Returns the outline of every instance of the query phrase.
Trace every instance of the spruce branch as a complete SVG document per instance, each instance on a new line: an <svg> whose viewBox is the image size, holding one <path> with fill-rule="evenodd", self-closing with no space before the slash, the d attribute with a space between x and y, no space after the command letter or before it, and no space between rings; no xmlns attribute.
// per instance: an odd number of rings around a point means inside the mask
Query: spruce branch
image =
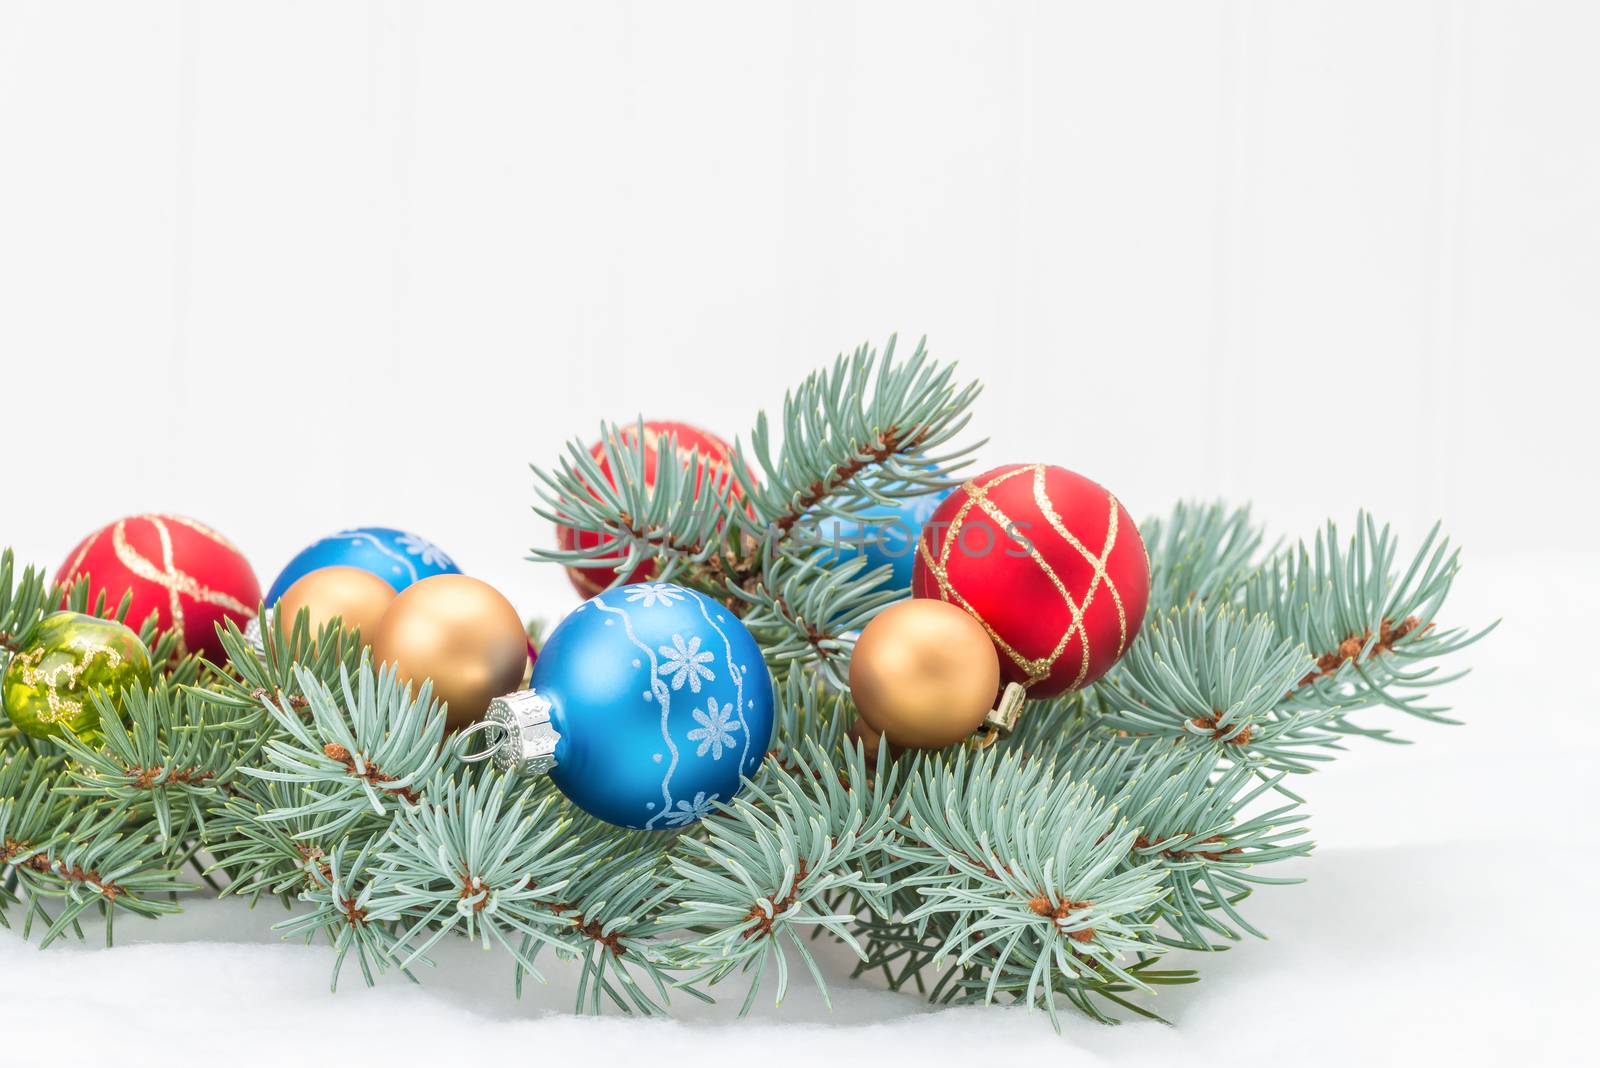
<svg viewBox="0 0 1600 1068"><path fill-rule="evenodd" d="M30 748L16 747L6 752L0 766L0 923L9 926L8 911L22 901L14 891L17 877L14 868L41 852L55 835L57 824L70 807L51 792L62 771L64 758L54 755L40 755Z"/></svg>
<svg viewBox="0 0 1600 1068"><path fill-rule="evenodd" d="M10 751L0 772L0 883L8 888L0 896L0 922L10 925L8 914L12 906L22 910L22 937L29 937L36 922L45 927L40 946L47 946L69 931L81 939L83 914L92 910L104 918L107 946L113 941L115 913L119 910L149 917L180 911L173 896L190 888L170 865L163 865L164 845L153 833L153 823L135 821L125 812L104 812L95 807L76 808L55 790L65 774L62 758L40 758L23 749Z"/></svg>
<svg viewBox="0 0 1600 1068"><path fill-rule="evenodd" d="M358 852L349 841L340 841L325 858L325 863L309 869L313 885L299 894L299 900L311 907L273 926L286 938L299 937L310 943L321 933L335 950L329 990L335 990L346 957L354 950L365 981L370 986L396 959L400 944L395 924L370 915L369 902L374 888L368 870L373 851L382 839L376 836L364 842ZM415 978L402 966L402 970L410 978Z"/></svg>
<svg viewBox="0 0 1600 1068"><path fill-rule="evenodd" d="M1194 601L1231 603L1240 597L1246 584L1256 572L1264 534L1251 520L1248 507L1230 508L1221 503L1199 504L1179 503L1167 519L1148 519L1138 528L1148 551L1151 569L1148 614L1152 617L1167 609L1179 607Z"/></svg>
<svg viewBox="0 0 1600 1068"><path fill-rule="evenodd" d="M806 943L813 929L825 930L864 958L866 952L851 931L860 907L888 915L887 885L872 874L882 866L885 841L894 829L891 813L896 771L869 778L860 748L844 755L844 771L836 770L838 756L809 741L802 752L791 748L782 764L771 756L753 781L707 825L704 836L686 836L672 858L676 907L663 922L700 932L679 947L678 959L694 981L715 984L737 971L750 978L740 1015L751 1009L765 969L772 963L777 969L776 1001L781 1002L788 987L787 948L797 954L830 1007L830 992ZM856 904L846 912L838 909L841 900Z"/></svg>
<svg viewBox="0 0 1600 1068"><path fill-rule="evenodd" d="M525 972L540 977L531 957L522 951L530 943L559 944L554 932L571 924L561 917L569 908L563 895L572 873L595 859L593 846L585 851L568 832L572 820L557 815L558 796L546 786L518 784L488 769L465 783L441 774L421 805L403 807L382 843L368 906L371 917L401 924L397 944L406 950L399 963L403 968L422 958L441 939L456 932L489 948L498 946L508 951Z"/></svg>
<svg viewBox="0 0 1600 1068"><path fill-rule="evenodd" d="M305 786L298 802L263 814L270 821L315 816L315 822L301 833L308 837L333 835L353 824L369 812L382 817L419 798L418 790L444 766L449 754L443 745L444 708L432 698L431 682L424 682L415 697L391 664L375 671L364 656L354 678L341 666L339 695L304 668L294 668L296 682L306 699L309 722L288 701L262 700L282 734L266 743L264 755L272 768L246 767L243 773L260 779Z"/></svg>
<svg viewBox="0 0 1600 1068"><path fill-rule="evenodd" d="M813 373L784 398L782 450L776 452L770 425L762 412L751 436L750 466L742 446L736 446L735 473L753 513L739 520L755 540L782 539L802 523L831 514L854 518L846 509L870 501L884 503L941 489L950 484L950 472L984 442L953 448L953 442L971 419L968 410L982 389L976 382L959 387L954 380L954 364L940 367L928 357L924 338L905 362L895 363L896 338L891 336L881 356L867 344L836 358L831 367ZM759 484L751 474L752 465L765 479Z"/></svg>
<svg viewBox="0 0 1600 1068"><path fill-rule="evenodd" d="M880 587L877 581L888 576L888 567L868 570L865 558L855 558L830 567L813 558L768 557L758 578L744 586L729 586L730 593L743 604L742 619L761 645L769 666L780 681L798 667L814 665L833 685L846 688L849 663L855 635L883 607L903 598L904 592Z"/></svg>
<svg viewBox="0 0 1600 1068"><path fill-rule="evenodd" d="M4 670L9 660L33 625L49 611L48 588L43 573L31 566L25 568L20 576L16 575L14 553L9 547L0 552L0 671Z"/></svg>
<svg viewBox="0 0 1600 1068"><path fill-rule="evenodd" d="M1174 934L1155 933L1156 940L1176 947L1201 950L1214 948L1207 933L1236 941L1240 931L1265 938L1236 908L1258 885L1291 883L1299 880L1263 874L1256 867L1306 855L1312 849L1297 800L1289 799L1266 809L1260 804L1286 772L1260 779L1248 765L1223 762L1217 753L1168 748L1151 752L1148 746L1114 742L1086 751L1083 760L1126 779L1119 790L1107 794L1138 830L1128 864L1154 861L1165 873L1169 892L1155 908Z"/></svg>
<svg viewBox="0 0 1600 1068"><path fill-rule="evenodd" d="M305 787L242 777L235 780L232 794L209 818L206 846L214 861L207 874L224 874L230 880L221 895L244 897L253 905L264 895L277 897L287 908L300 892L325 884L331 877L328 855L341 841L363 844L388 831L390 815L376 816L369 812L335 832L324 833L320 814L281 815L268 819L267 812L291 813L305 800Z"/></svg>
<svg viewBox="0 0 1600 1068"><path fill-rule="evenodd" d="M1141 961L1155 953L1149 909L1167 894L1161 867L1153 860L1129 865L1138 830L1088 785L1057 774L1049 762L1020 760L1014 755L958 750L952 759L925 761L909 776L903 800L902 833L888 848L900 863L898 881L923 899L905 919L932 941L934 958L949 958L961 980L956 998L988 1003L1002 996L1045 1009L1056 1026L1058 995L1096 1016L1104 1015L1093 1000L1124 989L1147 990L1150 984L1120 959L1132 953Z"/></svg>
<svg viewBox="0 0 1600 1068"><path fill-rule="evenodd" d="M1332 711L1328 729L1383 740L1396 740L1387 728L1359 726L1351 717L1366 708L1389 707L1432 722L1452 723L1445 706L1428 703L1428 692L1465 674L1440 675L1436 660L1471 645L1491 631L1494 624L1477 631L1441 628L1436 619L1459 569L1459 554L1434 526L1402 572L1397 567L1399 539L1365 512L1358 515L1353 536L1344 541L1331 521L1309 547L1303 542L1275 556L1248 584L1245 601L1250 611L1267 615L1281 634L1304 645L1316 662L1285 694L1284 708L1316 707Z"/></svg>
<svg viewBox="0 0 1600 1068"><path fill-rule="evenodd" d="M841 760L855 747L847 739L847 730L857 713L847 694L847 688L834 686L805 672L788 672L774 688L774 725L772 747L769 752L785 770L795 770L793 758L807 755L813 745Z"/></svg>
<svg viewBox="0 0 1600 1068"><path fill-rule="evenodd" d="M209 702L253 717L260 713L267 698L303 711L307 705L299 674L303 671L327 689L338 685L343 674L358 671L363 647L357 630L345 630L337 616L312 633L308 609L301 608L293 620L285 621L276 613L265 613L257 618L271 618L271 624L261 627L259 650L231 619L224 619L216 631L225 653L224 665L206 664L210 683L196 695Z"/></svg>
<svg viewBox="0 0 1600 1068"><path fill-rule="evenodd" d="M531 559L599 570L615 579L653 560L658 578L680 581L743 606L734 590L749 589L773 556L804 557L821 542L814 525L827 516L853 519L865 504L891 502L942 489L981 442L956 446L980 386L955 384L953 367L934 364L922 342L908 360L896 362L892 336L881 355L866 344L812 375L785 398L780 446L764 413L759 416L748 451L736 440L731 473L721 459L677 451L674 434L655 442L654 481L647 481L650 459L642 421L631 428L603 426L600 462L579 439L571 442L554 470L533 466L540 503L533 510L543 518L595 538L589 547L531 550Z"/></svg>
<svg viewBox="0 0 1600 1068"><path fill-rule="evenodd" d="M62 796L102 802L115 811L137 816L154 815L160 840L175 844L205 833L206 812L225 798L238 762L252 759L263 745L262 723L237 723L221 719L210 707L161 678L150 691L136 685L124 694L124 710L130 722L125 724L109 697L99 691L92 696L99 715L103 741L91 744L71 735L54 739L67 756L66 783L56 790Z"/></svg>
<svg viewBox="0 0 1600 1068"><path fill-rule="evenodd" d="M562 903L554 911L562 922L555 930L557 956L575 957L582 967L574 1010L597 1015L607 1003L626 1013L653 1016L666 1014L671 989L678 989L701 1000L710 1000L690 984L676 980L670 944L663 941L659 918L670 896L665 882L667 842L646 832L622 832L586 817L573 817L580 847L593 847L593 862L570 867ZM540 953L552 942L543 935L525 935L515 956L515 987L520 996L525 975L534 974L523 962L535 963Z"/></svg>
<svg viewBox="0 0 1600 1068"><path fill-rule="evenodd" d="M1278 770L1308 772L1316 762L1332 758L1325 752L1338 738L1323 728L1335 710L1308 706L1284 708L1281 698L1313 664L1302 645L1281 638L1270 619L1223 604L1211 607L1197 601L1147 620L1142 633L1113 672L1096 687L1106 726L1136 735L1164 737L1213 749L1219 757Z"/></svg>
<svg viewBox="0 0 1600 1068"><path fill-rule="evenodd" d="M696 451L679 451L676 432L670 432L652 442L641 419L631 427L603 423L601 439L602 464L579 439L570 441L557 469L551 472L532 464L542 505L534 505L535 513L556 524L599 536L591 546L555 551L534 547L530 559L610 572L612 578L629 574L648 561L655 561L659 578L672 579L685 565L703 562L713 554L737 504L726 490L731 480L721 460Z"/></svg>

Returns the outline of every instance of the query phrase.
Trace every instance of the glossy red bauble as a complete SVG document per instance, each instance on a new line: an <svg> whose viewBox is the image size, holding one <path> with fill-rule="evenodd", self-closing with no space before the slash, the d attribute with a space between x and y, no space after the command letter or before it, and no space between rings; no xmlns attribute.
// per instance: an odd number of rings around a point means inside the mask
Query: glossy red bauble
<svg viewBox="0 0 1600 1068"><path fill-rule="evenodd" d="M911 585L914 596L942 599L962 607L984 625L999 652L1003 679L1024 684L1030 697L1047 697L1087 685L1105 673L1127 650L1142 623L1149 595L1149 562L1139 532L1125 508L1101 485L1061 467L1035 464L1002 466L967 481L944 500L921 532Z"/></svg>
<svg viewBox="0 0 1600 1068"><path fill-rule="evenodd" d="M90 579L90 607L103 589L108 609L116 607L125 593L133 594L126 622L136 629L155 611L163 628L174 627L181 633L181 651L199 651L220 664L224 654L214 628L224 618L232 618L241 628L257 612L262 592L253 570L240 552L216 531L194 520L170 515L149 514L122 518L96 531L76 546L56 574L56 583L64 585L84 574Z"/></svg>
<svg viewBox="0 0 1600 1068"><path fill-rule="evenodd" d="M659 449L670 435L675 436L679 464L693 462L697 455L709 458L708 476L711 490L721 496L740 496L739 484L733 472L734 454L732 447L720 437L687 424L670 421L650 421L643 424L644 456L644 478L646 486L654 486L659 461ZM598 556L597 561L612 567L568 567L569 578L580 595L587 599L611 586L616 576L614 567L626 554L619 548L615 552ZM592 548L616 541L611 536L557 525L557 543L563 551ZM655 561L646 561L620 581L626 583L644 581L656 573ZM601 442L597 442L589 448L608 481L616 485ZM623 445L631 447L638 433L637 424L621 427L618 435Z"/></svg>

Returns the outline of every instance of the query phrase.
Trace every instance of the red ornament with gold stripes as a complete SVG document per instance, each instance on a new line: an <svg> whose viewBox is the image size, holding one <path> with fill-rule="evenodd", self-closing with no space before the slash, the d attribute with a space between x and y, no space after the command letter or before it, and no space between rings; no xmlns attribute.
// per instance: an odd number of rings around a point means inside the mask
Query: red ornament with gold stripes
<svg viewBox="0 0 1600 1068"><path fill-rule="evenodd" d="M224 618L233 619L241 628L256 612L262 596L259 582L245 557L218 532L194 520L173 515L149 514L123 518L105 526L80 542L56 574L56 582L63 585L87 574L90 581L90 607L101 590L105 592L108 609L116 607L125 593L133 594L126 620L136 630L152 612L158 613L160 626L179 629L183 651L200 651L220 663L224 654L214 628Z"/></svg>
<svg viewBox="0 0 1600 1068"><path fill-rule="evenodd" d="M1149 593L1149 562L1134 520L1116 498L1097 483L1061 467L1040 463L1001 466L967 481L944 500L921 532L911 585L914 596L941 599L963 608L985 627L999 654L1003 680L1023 684L1030 697L1047 697L1090 684L1104 674L1126 651L1142 624Z"/></svg>
<svg viewBox="0 0 1600 1068"><path fill-rule="evenodd" d="M643 424L645 486L654 487L660 450L670 434L675 437L678 462L687 465L702 456L709 460L706 479L712 491L723 497L742 497L738 481L733 472L734 452L728 443L716 435L684 423L669 421L648 421ZM625 553L620 549L597 557L598 567L568 567L568 576L581 597L589 598L609 588L616 577L614 567L623 560ZM615 541L611 536L557 525L557 545L564 551L593 548ZM620 581L624 584L646 581L656 573L656 563L646 560ZM603 442L595 442L589 450L607 479L614 487L615 478L606 459ZM618 436L623 447L631 448L638 434L637 424L619 428ZM696 487L703 492L706 486Z"/></svg>

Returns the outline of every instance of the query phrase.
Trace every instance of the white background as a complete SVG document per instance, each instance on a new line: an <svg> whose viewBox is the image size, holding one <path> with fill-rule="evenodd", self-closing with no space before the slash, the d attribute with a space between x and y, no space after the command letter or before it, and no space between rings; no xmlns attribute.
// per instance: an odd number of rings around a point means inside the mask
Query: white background
<svg viewBox="0 0 1600 1068"><path fill-rule="evenodd" d="M299 546L348 524L400 525L430 537L532 614L556 618L576 601L559 572L521 559L552 532L534 516L528 468L605 419L682 418L732 438L808 369L860 341L919 337L987 386L974 420L984 463L1054 461L1101 480L1143 516L1188 496L1252 500L1276 532L1297 535L1368 506L1414 537L1439 517L1468 550L1458 621L1507 620L1452 695L1468 728L1411 730L1425 747L1359 752L1308 786L1322 849L1303 885L1252 902L1275 937L1205 963L1207 983L1161 998L1179 1028L1070 1026L1064 1042L1037 1020L984 1009L921 1017L921 1003L836 983L833 1015L802 987L764 1023L647 1025L567 1021L564 989L510 1001L503 960L456 952L427 987L322 992L326 950L276 946L266 917L211 903L185 919L119 931L129 947L39 954L0 933L0 984L12 1047L61 1058L248 1040L245 1053L323 1047L444 1056L463 1039L532 1056L609 1048L683 1057L987 1057L1018 1041L1038 1055L1423 1058L1566 1058L1573 1019L1593 1018L1593 800L1580 781L1596 772L1594 394L1600 338L1600 7L1578 3L438 3L0 3L0 412L6 455L0 541L52 569L82 535L119 514L160 509L196 515L242 546L266 583Z"/></svg>

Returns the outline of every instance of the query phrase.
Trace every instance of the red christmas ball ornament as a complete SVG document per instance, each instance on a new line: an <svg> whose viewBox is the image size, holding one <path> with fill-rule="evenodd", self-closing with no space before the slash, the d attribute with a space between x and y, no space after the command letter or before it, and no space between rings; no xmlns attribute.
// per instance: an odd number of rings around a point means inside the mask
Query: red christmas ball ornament
<svg viewBox="0 0 1600 1068"><path fill-rule="evenodd" d="M245 557L218 532L192 519L169 515L147 514L120 519L91 534L75 547L54 578L62 586L84 575L90 579L90 607L103 590L108 608L114 608L128 591L133 595L126 622L137 629L153 611L158 613L160 626L180 631L180 651L198 651L219 662L225 656L214 628L225 617L242 627L256 612L262 596L259 582Z"/></svg>
<svg viewBox="0 0 1600 1068"><path fill-rule="evenodd" d="M712 491L722 496L737 498L743 496L733 470L734 452L728 443L716 435L684 423L669 421L650 421L643 424L645 486L653 487L660 459L659 450L669 435L675 435L677 457L680 464L695 462L698 455L710 459L706 478ZM580 595L587 599L611 586L615 572L604 567L567 567L569 578ZM599 547L616 540L613 536L557 525L557 545L564 551ZM596 442L589 449L608 481L615 487L615 479L606 458L603 442ZM623 579L623 583L641 582L656 574L655 561L645 561ZM638 425L619 428L618 438L623 446L631 448L638 436ZM598 562L609 562L613 567L625 557L620 546L615 552L595 557Z"/></svg>
<svg viewBox="0 0 1600 1068"><path fill-rule="evenodd" d="M1095 682L1123 655L1141 627L1149 595L1149 560L1135 523L1120 502L1099 484L1063 468L1042 463L1001 466L969 480L943 501L921 533L913 572L912 595L945 600L966 610L986 628L999 653L1003 679L1025 685L1030 697L1048 697Z"/></svg>

